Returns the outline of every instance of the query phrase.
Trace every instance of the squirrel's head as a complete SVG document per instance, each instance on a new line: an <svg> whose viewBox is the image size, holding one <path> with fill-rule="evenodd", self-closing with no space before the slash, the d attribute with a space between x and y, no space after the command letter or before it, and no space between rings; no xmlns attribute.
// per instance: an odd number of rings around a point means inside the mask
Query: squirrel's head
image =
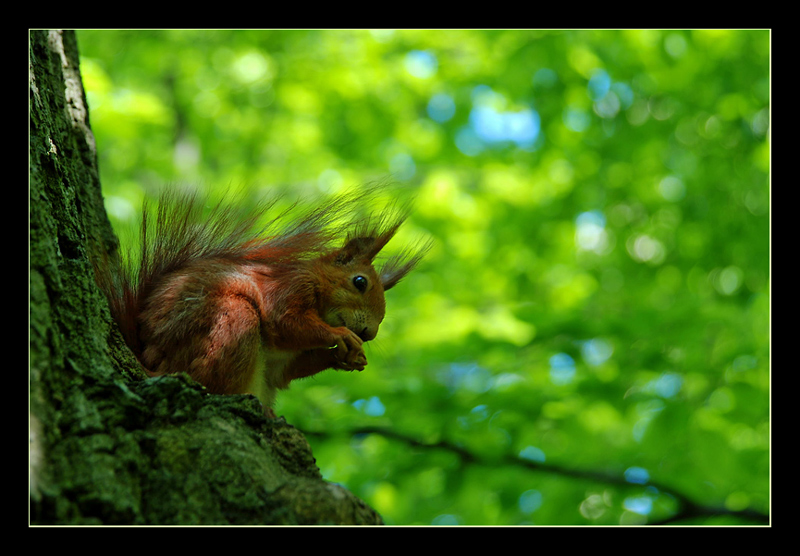
<svg viewBox="0 0 800 556"><path fill-rule="evenodd" d="M373 262L378 254L393 236L405 218L401 217L389 226L366 227L350 234L343 247L325 257L329 289L323 297L320 314L325 322L332 326L345 326L366 341L376 338L379 326L385 315L385 292L393 287L414 268L424 254L424 248L416 252L406 251L391 258L376 270Z"/></svg>

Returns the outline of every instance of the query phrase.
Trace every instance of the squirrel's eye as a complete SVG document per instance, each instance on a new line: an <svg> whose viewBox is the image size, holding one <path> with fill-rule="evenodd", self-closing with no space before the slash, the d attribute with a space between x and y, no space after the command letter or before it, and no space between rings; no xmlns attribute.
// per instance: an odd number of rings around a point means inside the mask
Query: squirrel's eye
<svg viewBox="0 0 800 556"><path fill-rule="evenodd" d="M358 275L353 278L353 285L361 292L363 292L367 289L368 281L364 276Z"/></svg>

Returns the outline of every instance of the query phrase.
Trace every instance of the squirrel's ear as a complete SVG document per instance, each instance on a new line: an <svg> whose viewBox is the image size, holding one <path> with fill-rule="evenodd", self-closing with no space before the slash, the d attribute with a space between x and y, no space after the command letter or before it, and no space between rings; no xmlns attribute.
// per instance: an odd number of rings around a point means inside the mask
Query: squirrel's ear
<svg viewBox="0 0 800 556"><path fill-rule="evenodd" d="M384 292L395 286L410 270L410 269L395 268L388 271L382 270L380 278Z"/></svg>
<svg viewBox="0 0 800 556"><path fill-rule="evenodd" d="M392 257L380 268L379 275L384 291L388 290L393 287L412 270L413 270L431 247L431 243L429 242L419 247L411 249L407 249L399 254Z"/></svg>
<svg viewBox="0 0 800 556"><path fill-rule="evenodd" d="M376 238L370 237L357 237L349 239L346 243L337 253L334 260L336 264L346 265L355 260L364 260L371 262L374 257L380 249L374 250L376 242Z"/></svg>
<svg viewBox="0 0 800 556"><path fill-rule="evenodd" d="M348 238L345 244L337 253L335 257L335 262L339 264L348 264L355 260L361 260L370 264L394 235L402 221L398 221L391 226L381 231L375 230L365 230L366 233L361 233Z"/></svg>
<svg viewBox="0 0 800 556"><path fill-rule="evenodd" d="M334 259L337 264L347 264L355 260L371 263L379 253L393 237L404 220L404 214L394 218L387 212L366 219L353 225L344 245L336 254Z"/></svg>

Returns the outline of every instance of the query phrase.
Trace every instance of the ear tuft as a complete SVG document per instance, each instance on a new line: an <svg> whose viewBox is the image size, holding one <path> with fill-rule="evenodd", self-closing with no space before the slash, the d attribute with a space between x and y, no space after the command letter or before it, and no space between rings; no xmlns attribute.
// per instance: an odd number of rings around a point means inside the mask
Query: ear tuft
<svg viewBox="0 0 800 556"><path fill-rule="evenodd" d="M412 270L413 270L432 246L430 241L418 247L406 249L399 254L392 257L383 265L379 271L379 275L383 286L384 291L391 289Z"/></svg>

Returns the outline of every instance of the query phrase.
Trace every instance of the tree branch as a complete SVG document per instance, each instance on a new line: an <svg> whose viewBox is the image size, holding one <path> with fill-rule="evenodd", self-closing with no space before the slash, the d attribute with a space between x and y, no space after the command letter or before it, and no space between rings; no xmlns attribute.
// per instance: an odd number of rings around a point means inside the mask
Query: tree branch
<svg viewBox="0 0 800 556"><path fill-rule="evenodd" d="M355 428L345 432L350 436L377 434L386 438L404 443L413 447L429 450L440 449L456 454L463 463L490 467L511 466L521 467L534 471L541 472L598 483L630 488L637 487L654 487L660 492L670 496L678 502L678 509L673 515L650 523L650 525L662 525L677 523L696 518L722 516L731 516L747 521L768 524L770 520L769 515L752 509L738 510L731 510L724 507L708 506L696 503L686 495L665 484L650 480L643 484L631 483L619 474L605 471L575 469L561 466L528 460L513 454L507 454L500 458L489 458L474 453L454 443L444 440L433 443L427 443L408 435L383 427L368 426ZM325 432L315 431L302 431L307 436L328 439L336 435Z"/></svg>

